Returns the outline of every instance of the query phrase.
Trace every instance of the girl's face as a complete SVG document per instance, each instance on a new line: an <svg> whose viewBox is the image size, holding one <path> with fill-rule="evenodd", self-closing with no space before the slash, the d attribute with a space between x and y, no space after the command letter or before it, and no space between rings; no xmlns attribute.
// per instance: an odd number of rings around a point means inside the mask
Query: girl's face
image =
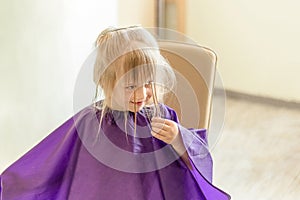
<svg viewBox="0 0 300 200"><path fill-rule="evenodd" d="M146 81L142 80L139 80L139 76L138 75L136 79L131 78L133 77L128 77L126 73L125 75L121 76L116 83L112 95L113 93L112 98L113 108L120 110L125 110L133 112L137 112L139 111L146 105L152 104L152 95L153 97L152 88L152 81L149 77Z"/></svg>
<svg viewBox="0 0 300 200"><path fill-rule="evenodd" d="M150 81L145 83L136 85L137 84L133 84L125 85L124 91L125 89L125 101L127 100L128 102L128 110L132 112L136 112L142 109L145 105L149 104L153 94L152 93L152 84ZM126 99L129 99L129 102L128 100Z"/></svg>

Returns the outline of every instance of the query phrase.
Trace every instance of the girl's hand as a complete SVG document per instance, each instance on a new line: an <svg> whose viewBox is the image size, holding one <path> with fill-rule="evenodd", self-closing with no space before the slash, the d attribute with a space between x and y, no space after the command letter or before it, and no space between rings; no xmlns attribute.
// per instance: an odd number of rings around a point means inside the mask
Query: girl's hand
<svg viewBox="0 0 300 200"><path fill-rule="evenodd" d="M189 158L185 148L183 142L179 133L178 126L174 121L155 117L155 118L152 119L152 124L151 122L152 129L151 134L156 138L163 141L168 144L171 144L172 146L178 154L182 159L189 169L192 169L192 166L189 160Z"/></svg>
<svg viewBox="0 0 300 200"><path fill-rule="evenodd" d="M151 125L152 129L151 134L156 138L163 141L168 144L171 144L176 141L178 134L178 128L177 123L171 120L155 117L152 120Z"/></svg>

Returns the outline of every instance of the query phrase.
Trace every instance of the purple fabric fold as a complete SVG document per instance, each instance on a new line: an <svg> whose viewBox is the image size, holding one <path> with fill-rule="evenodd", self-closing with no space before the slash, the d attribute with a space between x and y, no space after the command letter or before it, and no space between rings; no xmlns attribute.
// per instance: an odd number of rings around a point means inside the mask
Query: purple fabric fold
<svg viewBox="0 0 300 200"><path fill-rule="evenodd" d="M134 117L131 113L125 121L123 113L119 111L112 111L103 116L103 121L100 129L99 124L100 112L91 106L89 106L68 120L3 172L0 177L1 184L0 193L1 200L79 200L103 199L108 200L120 199L125 200L202 200L225 200L230 199L229 195L212 185L212 160L207 148L205 130L189 130L179 125L180 132L188 151L189 157L192 163L193 169L189 170L170 145L156 139L151 136L149 123L146 116L141 112L137 113L137 127L134 127ZM175 112L171 109L162 105L165 110L165 117L176 121L177 117ZM123 124L126 120L127 124L127 135Z"/></svg>

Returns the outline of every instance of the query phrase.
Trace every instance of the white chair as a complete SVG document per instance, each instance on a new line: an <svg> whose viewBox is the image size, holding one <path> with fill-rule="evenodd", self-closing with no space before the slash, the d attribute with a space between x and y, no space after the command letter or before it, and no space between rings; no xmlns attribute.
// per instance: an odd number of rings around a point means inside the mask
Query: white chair
<svg viewBox="0 0 300 200"><path fill-rule="evenodd" d="M177 88L166 97L165 101L166 105L172 107L177 113L181 122L185 127L204 128L209 129L212 103L212 97L215 79L217 56L213 51L207 48L200 46L186 43L170 41L159 41L158 43L162 54L169 62L174 69L177 77Z"/></svg>

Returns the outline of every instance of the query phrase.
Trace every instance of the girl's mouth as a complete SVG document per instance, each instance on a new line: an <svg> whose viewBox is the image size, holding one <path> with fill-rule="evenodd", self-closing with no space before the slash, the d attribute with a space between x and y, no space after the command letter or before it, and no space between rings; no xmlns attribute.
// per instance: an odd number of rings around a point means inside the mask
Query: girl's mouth
<svg viewBox="0 0 300 200"><path fill-rule="evenodd" d="M138 106L140 106L145 102L143 101L139 101L135 102L131 101L129 102Z"/></svg>

